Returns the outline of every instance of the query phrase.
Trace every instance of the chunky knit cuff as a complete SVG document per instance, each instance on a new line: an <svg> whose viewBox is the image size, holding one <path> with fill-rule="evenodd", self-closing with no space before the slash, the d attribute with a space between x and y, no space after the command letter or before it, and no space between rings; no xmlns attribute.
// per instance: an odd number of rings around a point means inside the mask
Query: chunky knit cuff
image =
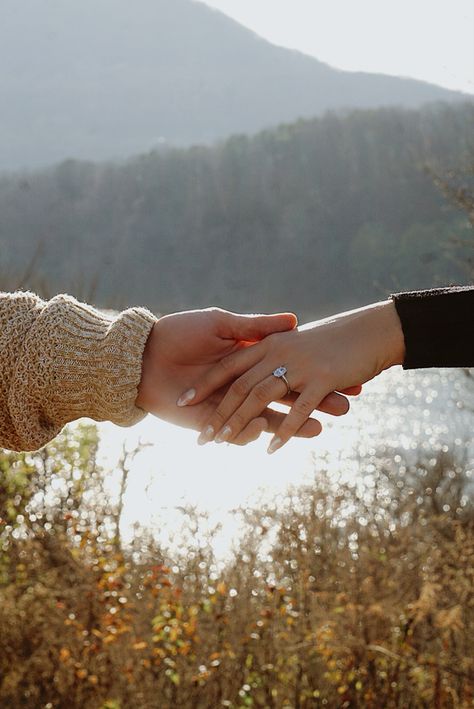
<svg viewBox="0 0 474 709"><path fill-rule="evenodd" d="M59 295L47 302L26 335L12 378L8 403L9 411L21 449L32 450L39 448L54 437L66 423L81 417L88 417L98 421L109 420L121 426L133 425L147 414L135 405L141 376L142 356L146 342L156 318L144 308L133 308L111 317L67 295Z"/></svg>

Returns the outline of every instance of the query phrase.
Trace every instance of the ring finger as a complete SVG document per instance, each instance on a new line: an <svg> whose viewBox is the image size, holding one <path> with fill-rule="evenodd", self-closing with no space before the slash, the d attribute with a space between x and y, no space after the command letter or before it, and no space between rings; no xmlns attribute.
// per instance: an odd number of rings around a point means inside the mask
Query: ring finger
<svg viewBox="0 0 474 709"><path fill-rule="evenodd" d="M282 398L287 392L286 384L280 379L272 375L266 377L254 385L245 399L234 411L230 416L225 419L225 423L221 428L216 437L216 442L230 441L239 435L251 420L261 415L261 412L272 402Z"/></svg>

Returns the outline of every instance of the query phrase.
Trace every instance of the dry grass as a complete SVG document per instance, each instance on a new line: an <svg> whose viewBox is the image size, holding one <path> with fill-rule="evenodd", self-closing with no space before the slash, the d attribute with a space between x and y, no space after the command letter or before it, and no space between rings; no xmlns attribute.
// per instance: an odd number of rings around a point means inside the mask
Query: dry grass
<svg viewBox="0 0 474 709"><path fill-rule="evenodd" d="M118 535L119 509L104 493L104 472L96 464L97 436L94 426L63 434L40 455L0 455L1 480L0 495L0 704L2 708L137 709L244 707L296 708L319 707L472 707L474 696L474 522L468 497L469 473L442 451L410 468L394 457L360 460L361 472L372 471L373 485L362 493L349 485L337 485L319 470L316 483L290 491L284 503L241 512L247 527L233 558L224 565L215 560L211 539L200 538L201 518L191 509L183 516L182 545L173 558L143 531L125 550ZM126 477L126 459L119 466Z"/></svg>

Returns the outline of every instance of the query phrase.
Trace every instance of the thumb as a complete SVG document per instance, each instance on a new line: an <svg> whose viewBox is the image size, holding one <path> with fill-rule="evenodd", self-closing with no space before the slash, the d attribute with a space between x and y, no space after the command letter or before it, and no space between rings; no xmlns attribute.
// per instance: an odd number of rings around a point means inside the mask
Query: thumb
<svg viewBox="0 0 474 709"><path fill-rule="evenodd" d="M232 313L224 312L221 329L220 333L222 337L235 339L241 341L255 342L260 340L271 334L279 332L283 332L294 329L298 323L296 315L292 313L284 313L268 315L240 315Z"/></svg>

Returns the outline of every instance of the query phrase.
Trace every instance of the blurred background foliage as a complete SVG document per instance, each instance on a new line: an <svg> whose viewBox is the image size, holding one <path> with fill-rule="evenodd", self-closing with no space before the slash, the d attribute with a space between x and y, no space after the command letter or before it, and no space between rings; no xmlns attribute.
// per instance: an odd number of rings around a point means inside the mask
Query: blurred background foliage
<svg viewBox="0 0 474 709"><path fill-rule="evenodd" d="M132 543L124 544L120 535L121 501L133 452L124 452L115 471L104 470L97 462L98 438L96 426L86 424L68 428L38 454L0 454L0 705L5 708L138 709L233 707L471 707L474 697L474 509L472 501L472 474L457 446L455 455L444 447L423 453L419 460L408 463L400 452L375 448L359 460L360 477L352 483L343 483L319 468L312 484L289 490L283 498L254 509L237 510L244 529L230 557L217 560L212 546L216 529L209 529L205 516L191 507L182 510L183 521L172 550L161 547L148 531L136 526ZM122 481L112 489L107 482L112 473Z"/></svg>
<svg viewBox="0 0 474 709"><path fill-rule="evenodd" d="M11 288L12 279L47 296L65 291L103 307L123 308L135 302L161 313L213 304L246 312L294 309L304 320L386 297L391 292L465 281L465 263L473 254L465 243L469 220L436 188L436 178L456 173L460 189L472 188L472 167L474 104L433 105L416 110L391 108L331 114L264 131L254 136L235 136L213 147L166 148L119 163L96 164L71 160L41 171L11 173L0 177L0 249L4 288ZM451 241L454 235L459 240L455 249Z"/></svg>

